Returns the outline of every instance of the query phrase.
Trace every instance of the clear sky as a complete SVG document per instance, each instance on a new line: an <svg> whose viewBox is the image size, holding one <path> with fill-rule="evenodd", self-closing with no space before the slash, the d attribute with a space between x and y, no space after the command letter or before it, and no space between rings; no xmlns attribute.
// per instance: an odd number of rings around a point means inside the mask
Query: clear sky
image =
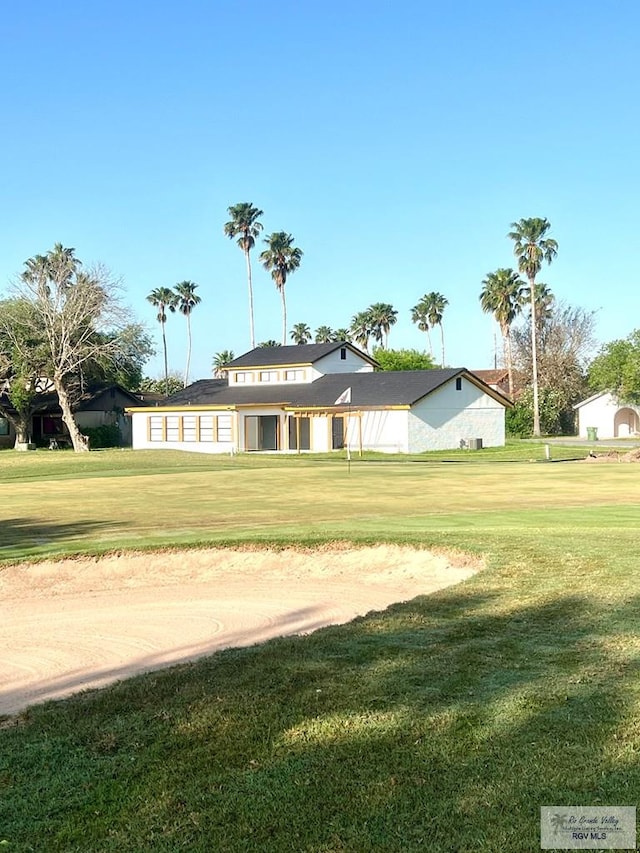
<svg viewBox="0 0 640 853"><path fill-rule="evenodd" d="M148 324L160 347L159 326L146 296L154 288L187 279L198 282L202 303L193 313L193 379L210 376L213 353L229 348L240 354L250 348L246 277L242 251L222 234L229 205L248 200L263 210L265 232L286 230L305 253L301 267L287 282L289 324L348 326L352 315L376 301L391 302L400 314L389 345L425 348L427 340L410 321L410 308L429 290L441 291L450 301L444 319L447 364L478 369L493 366L494 324L477 303L483 277L498 267L515 265L507 232L512 221L533 215L549 218L559 249L557 260L541 277L561 300L597 312L597 336L604 343L640 327L640 290L632 254L638 244L640 180L640 3L634 0L541 0L533 5L505 0L461 0L457 2L356 0L245 2L226 0L33 0L3 5L0 61L2 197L0 209L0 289L21 271L24 260L61 242L86 262L101 261L123 280L132 315ZM254 252L257 340L280 339L280 302L271 277L259 266ZM181 316L168 317L169 366L181 372L185 358L185 323ZM146 371L159 377L162 360L157 356Z"/></svg>

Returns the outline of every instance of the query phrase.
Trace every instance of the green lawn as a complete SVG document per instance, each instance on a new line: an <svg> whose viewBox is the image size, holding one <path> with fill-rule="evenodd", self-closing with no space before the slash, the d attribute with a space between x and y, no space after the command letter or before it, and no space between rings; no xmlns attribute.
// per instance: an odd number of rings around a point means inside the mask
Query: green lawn
<svg viewBox="0 0 640 853"><path fill-rule="evenodd" d="M0 454L0 476L6 497L0 519L0 554L7 560L138 547L245 543L397 542L483 554L488 568L464 584L307 637L283 639L129 681L106 690L29 710L0 730L0 835L14 851L309 851L403 851L523 853L539 849L538 820L540 805L636 805L640 786L640 598L637 581L640 517L640 469L635 465L545 464L542 445L515 445L504 450L448 455L461 464L443 464L429 454L419 460L355 459L349 472L343 458L242 456L224 459L169 453ZM585 449L553 447L552 454L585 455Z"/></svg>

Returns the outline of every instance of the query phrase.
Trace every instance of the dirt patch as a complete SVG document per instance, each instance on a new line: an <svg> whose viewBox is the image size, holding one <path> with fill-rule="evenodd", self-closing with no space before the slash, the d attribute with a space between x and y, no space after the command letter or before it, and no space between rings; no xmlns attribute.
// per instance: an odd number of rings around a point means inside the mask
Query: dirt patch
<svg viewBox="0 0 640 853"><path fill-rule="evenodd" d="M591 451L584 461L588 463L636 463L640 462L640 448L624 453L613 450L606 453L598 453Z"/></svg>
<svg viewBox="0 0 640 853"><path fill-rule="evenodd" d="M358 549L337 545L310 550L238 550L212 549L122 555L16 565L0 569L0 593L4 604L0 632L0 714L12 714L33 703L62 697L83 689L100 687L131 675L210 654L222 648L252 645L276 636L307 633L330 624L339 624L374 610L449 586L470 577L481 567L479 562L457 555L387 545Z"/></svg>

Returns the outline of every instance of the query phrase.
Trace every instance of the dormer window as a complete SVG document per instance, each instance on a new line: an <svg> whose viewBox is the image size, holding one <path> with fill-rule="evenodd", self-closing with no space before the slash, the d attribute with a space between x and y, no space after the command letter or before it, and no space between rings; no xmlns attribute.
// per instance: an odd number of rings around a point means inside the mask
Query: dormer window
<svg viewBox="0 0 640 853"><path fill-rule="evenodd" d="M260 382L277 382L278 376L277 371L260 371Z"/></svg>
<svg viewBox="0 0 640 853"><path fill-rule="evenodd" d="M246 371L242 371L240 372L236 372L235 377L235 381L239 384L243 384L250 381L250 373Z"/></svg>
<svg viewBox="0 0 640 853"><path fill-rule="evenodd" d="M340 350L340 359L342 360L346 360L347 355L347 351L345 347L342 347Z"/></svg>
<svg viewBox="0 0 640 853"><path fill-rule="evenodd" d="M461 391L462 389L462 379L463 378L459 377L457 378L456 379L456 386L455 386L457 391Z"/></svg>
<svg viewBox="0 0 640 853"><path fill-rule="evenodd" d="M284 377L286 381L297 382L304 381L305 377L305 372L301 369L289 369L285 370Z"/></svg>

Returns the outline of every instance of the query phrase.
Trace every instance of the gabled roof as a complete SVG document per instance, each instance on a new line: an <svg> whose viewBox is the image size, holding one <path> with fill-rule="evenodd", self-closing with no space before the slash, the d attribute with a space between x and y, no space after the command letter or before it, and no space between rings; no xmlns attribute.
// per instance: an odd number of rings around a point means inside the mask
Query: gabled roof
<svg viewBox="0 0 640 853"><path fill-rule="evenodd" d="M577 403L573 405L572 409L576 410L587 404L592 402L601 397L609 396L615 399L615 395L611 392L607 391L600 391L595 393L586 399Z"/></svg>
<svg viewBox="0 0 640 853"><path fill-rule="evenodd" d="M377 366L377 362L369 355L348 342L334 342L330 343L269 347L258 347L242 355L225 365L225 369L230 368L251 368L271 366L296 365L311 365L326 356L342 348L348 349L370 365Z"/></svg>
<svg viewBox="0 0 640 853"><path fill-rule="evenodd" d="M504 369L481 369L471 371L484 382L489 385L493 384L497 384L502 381L508 380L508 370Z"/></svg>
<svg viewBox="0 0 640 853"><path fill-rule="evenodd" d="M333 408L338 398L347 388L351 388L351 408L364 407L369 408L412 405L458 376L463 376L490 396L506 406L512 405L508 399L488 386L464 368L447 368L427 370L364 372L333 374L327 374L310 383L265 384L259 383L247 386L228 385L225 380L200 380L172 396L164 403L163 407L206 406L219 406L224 407L274 405L296 408Z"/></svg>

